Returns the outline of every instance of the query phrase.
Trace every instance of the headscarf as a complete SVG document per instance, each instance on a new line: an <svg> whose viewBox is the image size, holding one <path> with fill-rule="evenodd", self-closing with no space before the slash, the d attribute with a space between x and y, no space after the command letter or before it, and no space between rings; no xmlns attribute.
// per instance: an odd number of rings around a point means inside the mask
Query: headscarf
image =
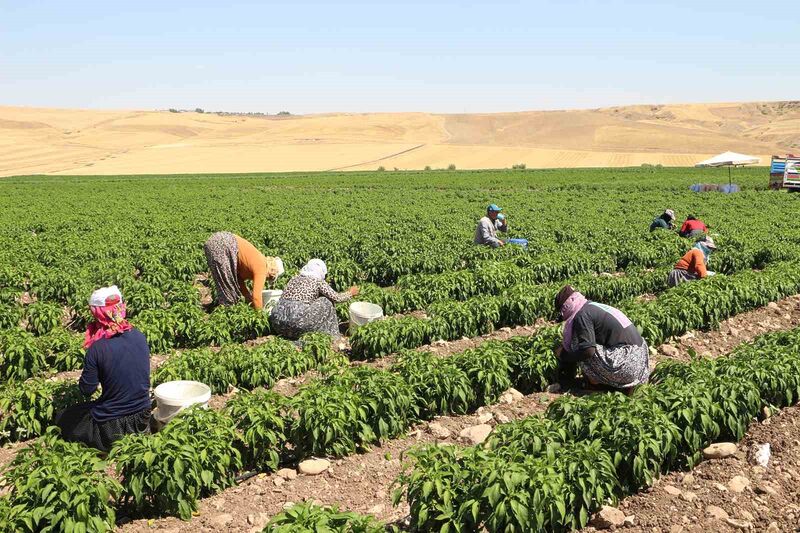
<svg viewBox="0 0 800 533"><path fill-rule="evenodd" d="M320 281L324 281L327 274L327 268L325 262L320 259L315 258L310 260L300 271L300 275L312 278Z"/></svg>
<svg viewBox="0 0 800 533"><path fill-rule="evenodd" d="M558 294L556 302L562 318L565 322L562 344L565 350L569 350L571 345L573 329L573 322L576 315L589 300L579 292L574 290L571 286L567 285Z"/></svg>
<svg viewBox="0 0 800 533"><path fill-rule="evenodd" d="M133 327L126 319L126 307L118 288L114 285L94 291L89 299L90 310L95 320L88 325L85 335L84 349L88 349L98 340L105 338L110 338L116 335L132 329Z"/></svg>
<svg viewBox="0 0 800 533"><path fill-rule="evenodd" d="M706 236L698 241L694 246L694 248L700 249L704 256L705 263L708 264L709 258L711 251L716 249L716 245L711 237Z"/></svg>
<svg viewBox="0 0 800 533"><path fill-rule="evenodd" d="M284 263L280 257L266 257L266 262L268 277L273 281L277 280L285 271L284 267Z"/></svg>

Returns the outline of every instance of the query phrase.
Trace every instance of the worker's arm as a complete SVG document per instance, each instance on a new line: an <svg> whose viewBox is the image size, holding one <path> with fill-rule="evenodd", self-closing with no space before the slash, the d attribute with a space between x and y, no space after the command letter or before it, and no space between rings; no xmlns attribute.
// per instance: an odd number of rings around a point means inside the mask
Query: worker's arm
<svg viewBox="0 0 800 533"><path fill-rule="evenodd" d="M91 396L96 390L99 384L99 372L97 366L97 349L96 345L92 345L86 353L84 365L79 381L79 388L82 394L86 396Z"/></svg>
<svg viewBox="0 0 800 533"><path fill-rule="evenodd" d="M320 294L328 299L334 303L341 303L350 300L352 297L352 293L348 291L344 292L338 293L325 281L321 281L319 285L319 290Z"/></svg>
<svg viewBox="0 0 800 533"><path fill-rule="evenodd" d="M508 232L508 220L506 217L500 224L496 224L496 228L500 231L506 233Z"/></svg>
<svg viewBox="0 0 800 533"><path fill-rule="evenodd" d="M256 310L260 310L263 308L262 291L264 290L266 278L266 266L254 273L253 284L252 305Z"/></svg>
<svg viewBox="0 0 800 533"><path fill-rule="evenodd" d="M702 251L696 248L692 252L692 258L694 266L694 269L697 274L698 278L702 279L707 277L707 269L705 263L705 257Z"/></svg>

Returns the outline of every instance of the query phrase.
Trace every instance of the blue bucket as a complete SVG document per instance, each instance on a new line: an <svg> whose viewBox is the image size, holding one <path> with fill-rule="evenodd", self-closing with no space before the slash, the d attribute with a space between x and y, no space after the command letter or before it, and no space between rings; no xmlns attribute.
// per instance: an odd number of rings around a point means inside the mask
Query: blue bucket
<svg viewBox="0 0 800 533"><path fill-rule="evenodd" d="M527 239L517 238L511 238L513 239L508 239L507 243L522 246L523 248L527 248L528 244L528 240Z"/></svg>

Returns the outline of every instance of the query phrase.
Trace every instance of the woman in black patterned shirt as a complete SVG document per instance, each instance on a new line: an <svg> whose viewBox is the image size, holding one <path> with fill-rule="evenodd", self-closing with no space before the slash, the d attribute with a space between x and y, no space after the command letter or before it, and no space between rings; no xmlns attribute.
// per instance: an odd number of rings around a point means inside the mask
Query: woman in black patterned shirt
<svg viewBox="0 0 800 533"><path fill-rule="evenodd" d="M347 301L358 294L359 288L354 286L344 292L338 293L324 280L328 270L323 260L313 258L301 269L300 273L289 281L281 297L272 312L270 318L274 331L285 338L296 339L307 332L323 332L335 337L340 337L338 320L334 304Z"/></svg>

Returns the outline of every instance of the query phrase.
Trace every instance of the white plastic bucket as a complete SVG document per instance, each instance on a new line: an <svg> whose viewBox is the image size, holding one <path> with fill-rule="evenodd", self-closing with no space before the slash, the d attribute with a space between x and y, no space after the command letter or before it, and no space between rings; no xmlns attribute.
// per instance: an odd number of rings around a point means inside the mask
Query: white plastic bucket
<svg viewBox="0 0 800 533"><path fill-rule="evenodd" d="M183 409L196 404L200 404L203 408L207 408L211 395L211 388L201 382L193 381L170 381L157 386L154 392L157 404L157 409L153 416L161 423L166 424Z"/></svg>
<svg viewBox="0 0 800 533"><path fill-rule="evenodd" d="M282 295L284 290L262 290L262 302L263 308L269 312L275 306Z"/></svg>
<svg viewBox="0 0 800 533"><path fill-rule="evenodd" d="M364 302L354 302L349 306L350 326L350 331L352 332L358 327L383 317L383 311L381 307L375 304Z"/></svg>

